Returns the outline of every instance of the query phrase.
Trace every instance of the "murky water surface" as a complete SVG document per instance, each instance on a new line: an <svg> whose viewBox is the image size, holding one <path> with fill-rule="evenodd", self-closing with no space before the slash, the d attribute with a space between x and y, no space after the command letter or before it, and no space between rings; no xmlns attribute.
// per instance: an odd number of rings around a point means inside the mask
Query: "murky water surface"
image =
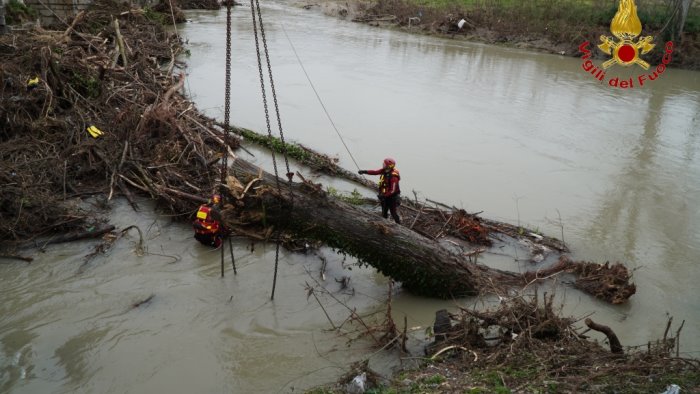
<svg viewBox="0 0 700 394"><path fill-rule="evenodd" d="M357 168L324 113L292 49L291 42L356 162L363 168L377 168L385 156L394 156L401 171L403 192L445 202L496 219L523 224L560 238L562 232L576 259L621 261L633 269L638 292L625 306L608 306L564 285L557 290L569 315L593 314L594 320L611 326L626 346L642 345L663 335L667 314L674 317L674 329L684 320L681 351L688 356L700 355L700 309L696 289L700 273L700 73L667 69L654 83L625 90L602 86L582 70L580 59L393 32L346 22L276 2L264 5L265 25L285 137L338 157L345 168ZM305 285L323 282L342 303L321 294L320 299L332 320L339 325L349 314L343 303L367 314L382 306L388 281L370 269L348 268L353 261L323 249L328 262L325 281L318 276L321 264L317 257L281 253L275 300L270 302L275 248L238 239L234 243L238 274L220 278L220 254L194 244L189 227L146 209L137 214L121 202L114 202L112 221L119 228L138 224L147 240L147 253L140 257L134 252L138 235L133 229L105 255L85 260L97 243L91 241L49 246L31 264L4 260L0 266L0 392L95 392L252 393L287 392L336 379L348 362L361 358L369 344L327 331L330 324L315 298L306 296ZM216 118L223 118L225 12L189 12L190 22L178 28L190 45L187 89L200 107ZM241 5L233 12L232 123L266 133L249 8ZM399 291L394 297L394 314L399 322L407 315L410 327L431 324L434 311L454 303L420 298ZM530 263L488 253L483 262L515 271L531 269ZM396 363L396 356L376 355L371 362L386 372ZM335 279L350 275L354 295L341 290ZM269 167L263 152L254 149L255 158L241 152L242 157ZM642 71L619 69L608 71L636 77ZM151 301L134 309L132 305L152 295Z"/></svg>

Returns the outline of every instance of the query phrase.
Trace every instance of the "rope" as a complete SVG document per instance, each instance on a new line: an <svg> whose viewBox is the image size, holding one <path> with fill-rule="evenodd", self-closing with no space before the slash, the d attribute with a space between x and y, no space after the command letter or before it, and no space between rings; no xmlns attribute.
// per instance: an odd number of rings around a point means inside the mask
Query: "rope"
<svg viewBox="0 0 700 394"><path fill-rule="evenodd" d="M175 18L174 13L172 2L172 0L168 0L170 11L173 24L174 31L176 36L180 39L179 33L178 32Z"/></svg>
<svg viewBox="0 0 700 394"><path fill-rule="evenodd" d="M307 79L317 98L323 109L333 128L340 139L342 143L358 170L360 170L359 165L350 151L341 134L335 124L322 100L309 76L294 46L283 25L282 24L282 29L302 69Z"/></svg>

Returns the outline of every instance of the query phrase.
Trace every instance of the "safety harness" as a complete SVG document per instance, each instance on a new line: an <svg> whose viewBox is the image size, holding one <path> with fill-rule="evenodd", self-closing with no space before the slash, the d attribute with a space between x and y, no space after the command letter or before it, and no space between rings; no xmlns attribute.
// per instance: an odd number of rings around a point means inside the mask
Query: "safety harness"
<svg viewBox="0 0 700 394"><path fill-rule="evenodd" d="M398 169L393 169L388 173L384 173L380 176L379 183L379 190L381 195L385 195L389 189L391 184L391 178L395 176L400 180L400 175ZM400 193L400 188L397 184L397 192L396 194Z"/></svg>
<svg viewBox="0 0 700 394"><path fill-rule="evenodd" d="M193 225L195 232L199 234L216 234L219 232L220 226L219 222L211 217L212 208L206 205L201 205L196 215L196 219Z"/></svg>

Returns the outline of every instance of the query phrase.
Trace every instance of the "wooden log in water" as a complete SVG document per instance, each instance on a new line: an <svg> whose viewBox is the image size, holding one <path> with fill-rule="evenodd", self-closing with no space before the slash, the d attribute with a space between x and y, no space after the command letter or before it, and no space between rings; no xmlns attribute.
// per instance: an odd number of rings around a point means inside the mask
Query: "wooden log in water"
<svg viewBox="0 0 700 394"><path fill-rule="evenodd" d="M320 240L332 247L359 258L362 262L371 265L384 274L402 283L403 287L416 294L444 298L478 294L493 284L508 286L525 284L521 274L503 271L472 263L444 247L440 243L364 209L343 202L328 195L321 189L296 182L291 186L281 179L281 195L278 191L274 176L264 172L261 183L265 186L255 194L248 193L243 199L246 210L260 210L265 212L265 221L302 237ZM259 168L238 158L232 165L239 177L257 178L259 174ZM248 179L239 179L245 184Z"/></svg>

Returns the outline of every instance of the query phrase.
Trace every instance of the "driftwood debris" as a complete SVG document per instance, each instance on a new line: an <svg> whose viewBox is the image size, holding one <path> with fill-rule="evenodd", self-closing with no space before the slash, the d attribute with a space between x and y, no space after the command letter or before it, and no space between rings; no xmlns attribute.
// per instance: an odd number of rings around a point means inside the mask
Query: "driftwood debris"
<svg viewBox="0 0 700 394"><path fill-rule="evenodd" d="M21 260L27 262L32 262L33 258L32 257L24 256L16 254L0 254L0 259L12 259Z"/></svg>
<svg viewBox="0 0 700 394"><path fill-rule="evenodd" d="M623 349L621 344L617 336L611 328L607 326L596 323L588 317L585 321L585 324L591 329L605 334L608 340L610 347L611 353L623 353Z"/></svg>
<svg viewBox="0 0 700 394"><path fill-rule="evenodd" d="M215 122L198 112L178 91L184 80L161 67L172 63L182 48L179 38L164 31L127 4L101 0L83 16L71 22L70 32L27 31L20 40L7 36L0 37L0 74L6 82L0 89L4 99L0 112L0 184L4 184L0 200L0 214L8 218L0 228L0 237L20 243L37 235L37 229L45 233L66 233L85 229L92 214L75 209L67 201L89 195L124 195L135 208L134 194L146 195L158 201L160 207L187 221L199 205L213 190L219 190L216 164L224 153L233 155L240 139L227 136ZM232 194L225 212L228 224L239 234L269 241L273 228L286 231L283 237L320 240L373 266L402 283L403 287L422 295L448 298L478 293L494 286L521 286L542 276L528 277L479 265L469 257L448 249L441 241L449 237L484 246L491 245L493 233L517 236L523 229L487 220L457 209L419 205L408 201L401 207L406 226L399 226L363 208L351 205L308 182L284 184L281 194L276 191L274 178L239 158L231 160L239 182L226 182L229 188L246 185L245 189ZM286 149L315 162L317 168L345 177L357 176L339 168L331 157L320 158L307 149ZM531 236L543 245L564 252L566 247L549 238ZM27 76L40 75L42 84L28 92L26 84ZM112 66L112 60L123 53L114 44L120 35L124 44L123 61ZM105 133L97 139L84 131L93 123ZM353 180L364 185L374 185L362 178ZM118 14L119 34L113 28ZM249 140L253 135L239 132Z"/></svg>
<svg viewBox="0 0 700 394"><path fill-rule="evenodd" d="M685 376L689 390L697 386L700 362L695 359L674 356L672 352L678 337L648 343L648 349L634 346L615 352L583 335L586 331L578 319L562 316L561 309L554 307L552 295L515 295L499 294L501 302L485 309L480 306L465 307L436 318L435 341L426 345L425 354L431 359L441 358L439 362L401 377L398 381L406 379L416 382L427 380L439 371L452 388L473 387L483 385L491 392L496 392L491 381L498 381L496 387L506 387L509 391L519 393L542 392L599 392L603 390L625 392L661 392L668 383L678 381L680 376ZM656 388L650 390L649 382L657 382Z"/></svg>
<svg viewBox="0 0 700 394"><path fill-rule="evenodd" d="M149 296L132 304L132 309L134 309L142 306L150 302L155 296L155 294L150 294Z"/></svg>
<svg viewBox="0 0 700 394"><path fill-rule="evenodd" d="M626 267L619 263L611 265L607 262L602 264L587 262L575 262L566 256L562 256L557 263L548 268L534 272L529 272L525 274L526 278L533 280L550 276L556 273L565 272L571 273L576 275L576 279L573 286L598 298L613 304L619 304L623 303L636 292L636 287L634 283L630 283L631 276Z"/></svg>
<svg viewBox="0 0 700 394"><path fill-rule="evenodd" d="M184 217L196 209L196 199L206 198L214 189L213 164L222 151L232 152L238 145L238 138L223 138L223 132L213 127L213 121L200 113L178 92L185 80L168 72L183 49L179 37L166 31L162 25L146 18L143 11L131 8L127 3L97 0L91 8L57 31L39 29L0 36L0 76L4 82L0 88L0 216L4 217L0 230L0 239L20 243L43 233L66 233L87 228L94 214L78 208L72 201L97 194L125 196L136 208L135 194L146 195L156 200L168 210ZM92 124L104 132L100 137L93 137L85 130ZM40 83L29 90L26 81L38 75Z"/></svg>
<svg viewBox="0 0 700 394"><path fill-rule="evenodd" d="M557 272L589 272L595 266L591 262L579 269L579 264L566 260L566 264L558 264L546 271L547 275L540 273L528 273L524 275L492 268L476 263L447 249L436 240L435 231L439 234L447 231L444 221L434 226L432 231L426 224L419 230L398 225L362 208L351 205L331 196L316 185L307 183L282 184L282 195L278 194L274 176L244 161L238 158L231 166L240 178L238 184L246 184L255 178L258 185L255 194L247 193L241 202L249 225L253 218L281 228L300 238L316 239L355 257L402 283L403 287L417 294L445 298L473 295L494 287L521 286ZM482 221L457 211L454 221L457 229L470 225L481 227L477 234L486 231L481 226ZM436 217L441 215L450 223L450 213L435 212ZM620 288L624 290L635 285L625 285L626 275ZM614 301L623 300L623 295L615 293ZM428 217L424 208L421 218ZM465 237L467 241L475 242L471 237ZM628 296L635 292L627 291Z"/></svg>

